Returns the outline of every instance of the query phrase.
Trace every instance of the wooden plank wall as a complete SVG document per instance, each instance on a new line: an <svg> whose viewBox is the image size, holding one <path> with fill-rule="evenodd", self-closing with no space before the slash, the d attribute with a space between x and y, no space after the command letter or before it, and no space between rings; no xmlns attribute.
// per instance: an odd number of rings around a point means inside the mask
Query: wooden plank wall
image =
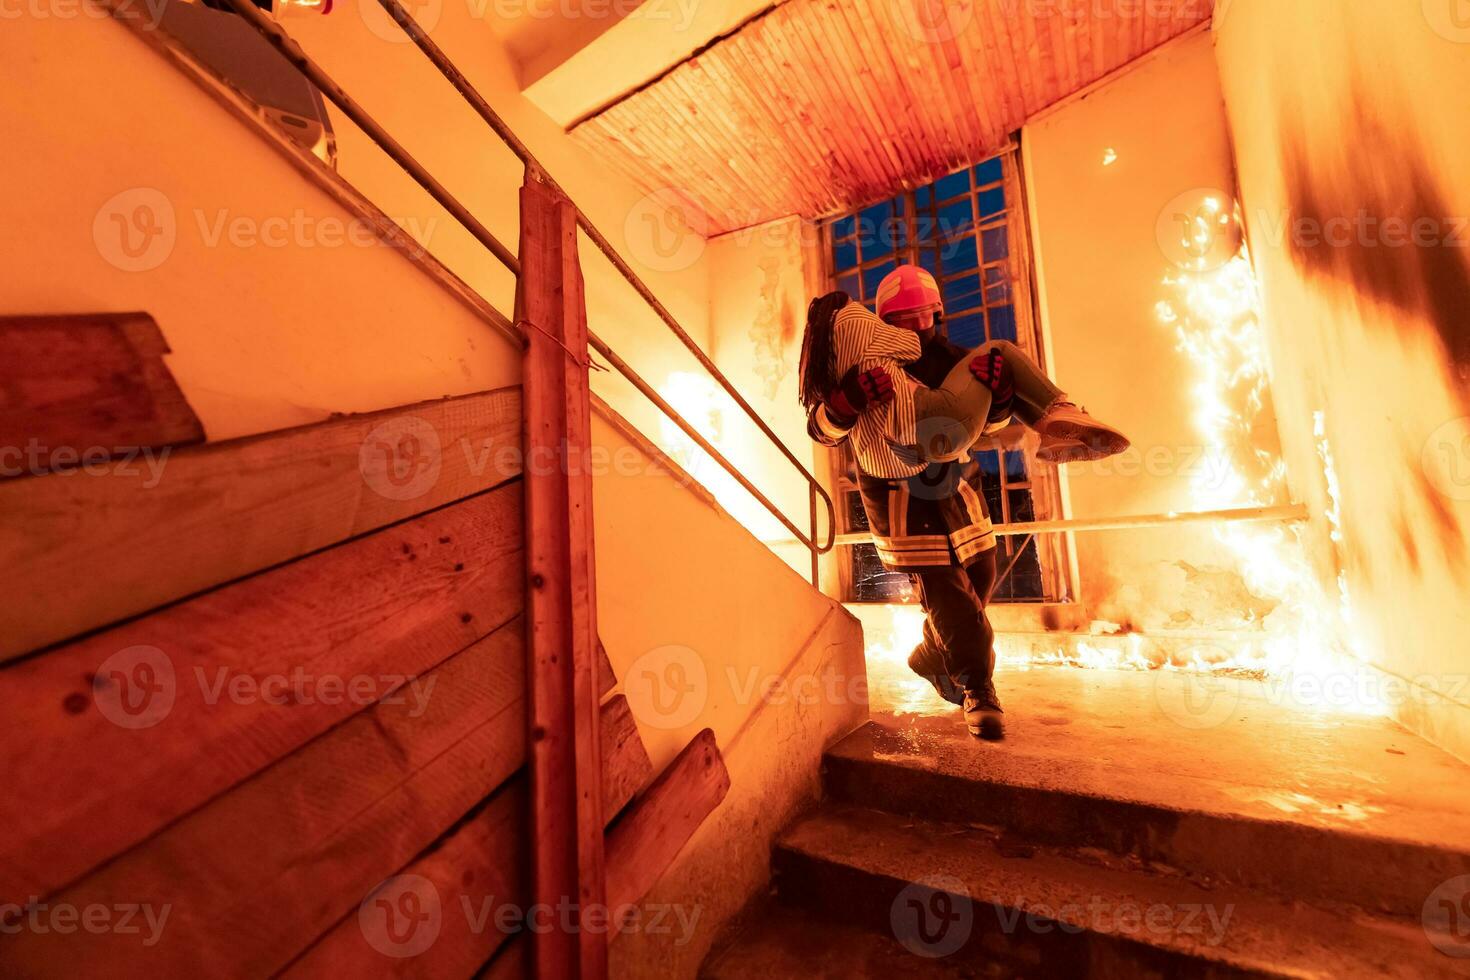
<svg viewBox="0 0 1470 980"><path fill-rule="evenodd" d="M505 942L506 933L464 915L458 896L524 897L525 607L519 389L508 389L175 452L155 480L119 470L29 476L0 484L0 588L5 595L0 694L3 841L0 845L0 976L259 976L274 974L473 976ZM603 806L610 818L654 775L624 699L602 701ZM416 957L400 958L389 913L402 881L438 883L444 893L437 938ZM65 917L87 909L135 909L130 929L65 928ZM155 937L138 908L167 916ZM604 698L613 681L605 661L597 675Z"/></svg>

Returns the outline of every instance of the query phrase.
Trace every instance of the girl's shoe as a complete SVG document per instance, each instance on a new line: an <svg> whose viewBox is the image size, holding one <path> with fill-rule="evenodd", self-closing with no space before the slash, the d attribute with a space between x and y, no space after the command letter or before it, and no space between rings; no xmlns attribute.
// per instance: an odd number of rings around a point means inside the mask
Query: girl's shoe
<svg viewBox="0 0 1470 980"><path fill-rule="evenodd" d="M1060 400L1051 405L1034 427L1041 438L1036 457L1044 462L1056 464L1098 460L1121 453L1129 448L1130 442L1120 431L1097 420L1072 402Z"/></svg>

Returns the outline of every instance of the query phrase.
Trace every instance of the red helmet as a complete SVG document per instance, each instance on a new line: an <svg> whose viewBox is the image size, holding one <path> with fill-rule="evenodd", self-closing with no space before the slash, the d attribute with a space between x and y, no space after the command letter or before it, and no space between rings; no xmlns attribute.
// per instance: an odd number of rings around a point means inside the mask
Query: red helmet
<svg viewBox="0 0 1470 980"><path fill-rule="evenodd" d="M906 264L898 267L881 281L876 292L876 310L878 317L886 319L890 314L894 314L942 309L942 299L937 282L929 272L917 266Z"/></svg>

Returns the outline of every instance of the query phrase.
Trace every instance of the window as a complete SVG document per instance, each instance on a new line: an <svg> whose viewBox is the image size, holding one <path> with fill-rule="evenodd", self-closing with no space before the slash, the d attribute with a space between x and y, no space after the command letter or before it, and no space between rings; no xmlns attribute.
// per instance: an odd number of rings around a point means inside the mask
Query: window
<svg viewBox="0 0 1470 980"><path fill-rule="evenodd" d="M833 285L871 307L879 282L901 262L915 262L931 272L939 282L946 310L941 330L957 345L973 348L991 340L1011 340L1040 360L1041 349L1030 305L1030 264L1015 151L1009 151L833 221L827 227ZM990 516L997 524L1030 522L1057 513L1054 475L1039 469L1021 452L977 451ZM1056 600L1067 592L1062 577L1061 542L1003 536L996 555L1003 571L1025 544L1010 576L997 588L996 601L1029 602ZM843 579L846 600L888 602L912 598L907 576L885 572L871 543L844 548ZM857 491L857 469L849 448L837 449L842 533L867 532L868 526Z"/></svg>

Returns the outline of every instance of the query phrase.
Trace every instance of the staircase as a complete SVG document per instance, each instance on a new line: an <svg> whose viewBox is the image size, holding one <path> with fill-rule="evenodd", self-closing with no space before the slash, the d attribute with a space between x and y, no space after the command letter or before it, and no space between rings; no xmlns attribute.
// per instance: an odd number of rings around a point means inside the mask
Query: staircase
<svg viewBox="0 0 1470 980"><path fill-rule="evenodd" d="M1008 741L997 746L973 741L949 712L917 717L882 713L826 753L823 804L781 835L773 857L776 899L755 911L704 964L705 977L1168 977L1172 976L1411 977L1470 976L1470 922L1463 905L1470 867L1468 767L1382 719L1331 715L1283 707L1254 682L1218 681L1230 710L1191 730L1174 710L1180 677L1049 668L1001 675L1010 714Z"/></svg>

